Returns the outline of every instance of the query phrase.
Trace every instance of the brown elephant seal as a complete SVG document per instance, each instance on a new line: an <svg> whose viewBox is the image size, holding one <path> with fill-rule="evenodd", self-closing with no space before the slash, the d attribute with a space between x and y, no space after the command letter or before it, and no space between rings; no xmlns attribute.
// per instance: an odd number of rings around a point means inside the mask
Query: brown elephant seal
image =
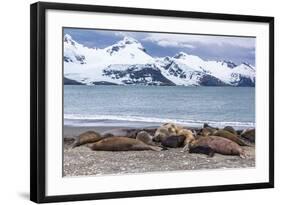
<svg viewBox="0 0 281 205"><path fill-rule="evenodd" d="M243 138L247 139L248 140L253 143L255 143L255 128L249 128L244 130L243 130L240 136Z"/></svg>
<svg viewBox="0 0 281 205"><path fill-rule="evenodd" d="M184 135L186 136L190 134L190 132L192 136L192 132L189 130L183 128L182 126L171 123L166 123L162 125L161 125L155 132L153 140L157 142L160 142L166 138L170 136L180 135Z"/></svg>
<svg viewBox="0 0 281 205"><path fill-rule="evenodd" d="M231 126L226 126L222 129L225 130L235 135L236 137L237 135L237 133L235 129Z"/></svg>
<svg viewBox="0 0 281 205"><path fill-rule="evenodd" d="M165 147L173 148L182 147L184 145L185 137L186 136L178 135L174 135L170 136L166 138L161 141L161 145Z"/></svg>
<svg viewBox="0 0 281 205"><path fill-rule="evenodd" d="M104 132L103 132L100 134L104 136L106 135L121 136L132 138L136 138L136 136L139 130L135 129L119 128L115 128L117 129L108 130Z"/></svg>
<svg viewBox="0 0 281 205"><path fill-rule="evenodd" d="M109 137L111 138L106 138L99 141L90 145L89 147L93 150L102 151L137 151L146 150L161 151L163 148L156 146L154 146L148 145L143 142L139 140L126 137Z"/></svg>
<svg viewBox="0 0 281 205"><path fill-rule="evenodd" d="M200 136L207 136L212 135L218 130L213 128L207 127L203 128L198 132L199 137Z"/></svg>
<svg viewBox="0 0 281 205"><path fill-rule="evenodd" d="M241 146L248 146L248 144L247 144L238 137L231 133L225 130L219 130L214 133L213 134L214 136L218 136L229 139L230 140L231 140Z"/></svg>
<svg viewBox="0 0 281 205"><path fill-rule="evenodd" d="M162 125L162 126L167 128L169 132L176 133L177 135L179 131L183 129L183 127L179 125L172 123L166 123Z"/></svg>
<svg viewBox="0 0 281 205"><path fill-rule="evenodd" d="M206 154L208 150L211 154L211 152L219 153L225 155L238 155L242 158L246 158L246 156L244 150L236 143L226 138L221 137L217 136L205 136L207 137L202 137L198 139L191 142L189 146L189 150L191 150L194 152L196 151L200 153ZM194 149L197 147L198 147L198 149Z"/></svg>
<svg viewBox="0 0 281 205"><path fill-rule="evenodd" d="M115 128L117 129L113 129L105 131L101 133L102 136L109 135L109 134L115 136L122 136L132 138L136 138L137 134L141 131L144 131L150 134L150 135L154 135L156 128L146 128L142 129L132 128Z"/></svg>
<svg viewBox="0 0 281 205"><path fill-rule="evenodd" d="M154 146L156 146L156 144L153 140L153 136L148 133L145 131L142 131L138 132L138 133L136 137L136 139L141 141L145 143L146 144Z"/></svg>
<svg viewBox="0 0 281 205"><path fill-rule="evenodd" d="M184 145L188 145L189 143L190 142L195 139L194 134L191 130L186 129L182 129L178 131L177 135L182 136L186 137L185 138L184 141Z"/></svg>
<svg viewBox="0 0 281 205"><path fill-rule="evenodd" d="M92 131L87 131L83 133L78 136L73 145L72 148L76 148L75 147L89 143L94 143L102 139L102 137L98 132Z"/></svg>
<svg viewBox="0 0 281 205"><path fill-rule="evenodd" d="M204 145L199 145L195 146L191 146L189 149L189 153L199 153L208 155L209 157L213 157L215 153L215 152L211 147Z"/></svg>
<svg viewBox="0 0 281 205"><path fill-rule="evenodd" d="M170 123L166 123L157 129L153 138L153 141L160 142L161 142L162 146L169 147L181 147L181 146L189 144L190 141L195 139L192 131L184 128L178 125Z"/></svg>
<svg viewBox="0 0 281 205"><path fill-rule="evenodd" d="M153 141L157 142L161 142L166 138L173 135L177 135L176 132L171 129L170 130L166 127L162 126L158 128L155 133L153 139Z"/></svg>

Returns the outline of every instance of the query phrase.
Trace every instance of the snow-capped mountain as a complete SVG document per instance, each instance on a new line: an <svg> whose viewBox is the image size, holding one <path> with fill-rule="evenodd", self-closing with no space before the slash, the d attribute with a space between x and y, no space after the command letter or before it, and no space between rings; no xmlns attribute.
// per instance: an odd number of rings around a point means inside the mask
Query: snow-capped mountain
<svg viewBox="0 0 281 205"><path fill-rule="evenodd" d="M64 37L64 66L65 84L86 84L90 85L103 84L131 84L154 85L174 85L197 86L255 86L255 68L247 63L243 63L239 65L229 61L207 61L200 58L199 56L191 55L181 52L172 57L156 58L150 56L140 42L130 37L126 37L115 44L102 49L98 48L89 48L73 40L71 36L67 34Z"/></svg>

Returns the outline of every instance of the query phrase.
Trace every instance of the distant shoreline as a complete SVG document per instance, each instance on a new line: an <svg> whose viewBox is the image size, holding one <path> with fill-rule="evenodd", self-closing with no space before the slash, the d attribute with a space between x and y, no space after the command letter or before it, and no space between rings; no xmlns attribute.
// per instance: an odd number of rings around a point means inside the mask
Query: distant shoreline
<svg viewBox="0 0 281 205"><path fill-rule="evenodd" d="M91 85L79 82L75 80L64 77L64 85L70 85L95 86L101 86L99 85L106 86L142 86L173 86L190 87L239 87L250 87L254 88L256 86L234 86L226 84L224 85L191 85L187 86L185 85L167 84L158 84L160 85L154 84L119 84L111 82L105 81L97 81L92 83Z"/></svg>

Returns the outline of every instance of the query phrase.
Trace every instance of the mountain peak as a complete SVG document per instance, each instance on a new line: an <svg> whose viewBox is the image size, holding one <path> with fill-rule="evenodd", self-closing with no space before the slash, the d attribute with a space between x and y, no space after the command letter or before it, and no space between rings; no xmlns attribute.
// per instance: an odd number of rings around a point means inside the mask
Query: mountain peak
<svg viewBox="0 0 281 205"><path fill-rule="evenodd" d="M186 57L187 55L189 55L184 52L180 52L178 53L174 56L172 57L178 59Z"/></svg>
<svg viewBox="0 0 281 205"><path fill-rule="evenodd" d="M110 46L106 49L110 54L111 56L114 53L118 52L126 48L134 49L138 49L146 53L146 51L145 49L139 41L131 37L127 36L126 36L121 40L119 41L115 44L111 46Z"/></svg>
<svg viewBox="0 0 281 205"><path fill-rule="evenodd" d="M64 42L69 43L74 46L75 46L75 42L69 34L65 34L64 37Z"/></svg>
<svg viewBox="0 0 281 205"><path fill-rule="evenodd" d="M122 41L121 39L121 43L122 42L125 44L134 44L135 43L140 44L139 41L138 41L135 39L131 37L127 36L125 36Z"/></svg>
<svg viewBox="0 0 281 205"><path fill-rule="evenodd" d="M228 66L226 67L233 68L237 66L234 62L233 62L229 60L223 60L222 63L222 65L226 64Z"/></svg>

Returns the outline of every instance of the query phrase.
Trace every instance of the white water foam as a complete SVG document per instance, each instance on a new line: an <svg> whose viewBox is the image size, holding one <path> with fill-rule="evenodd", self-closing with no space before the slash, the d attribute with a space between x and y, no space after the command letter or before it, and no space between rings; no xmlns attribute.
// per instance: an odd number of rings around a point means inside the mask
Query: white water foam
<svg viewBox="0 0 281 205"><path fill-rule="evenodd" d="M169 122L188 126L201 126L205 123L208 123L210 125L219 127L228 126L232 126L237 128L250 127L255 127L255 123L251 122L220 122L216 121L196 120L177 119L167 118L163 119L163 118L148 117L132 116L109 115L90 115L70 114L64 114L65 125L85 126L85 124L90 125L95 125L98 121L100 126L103 122L105 126L109 124L108 123L112 124L117 123L138 123L136 122L148 124L146 123L160 124Z"/></svg>

